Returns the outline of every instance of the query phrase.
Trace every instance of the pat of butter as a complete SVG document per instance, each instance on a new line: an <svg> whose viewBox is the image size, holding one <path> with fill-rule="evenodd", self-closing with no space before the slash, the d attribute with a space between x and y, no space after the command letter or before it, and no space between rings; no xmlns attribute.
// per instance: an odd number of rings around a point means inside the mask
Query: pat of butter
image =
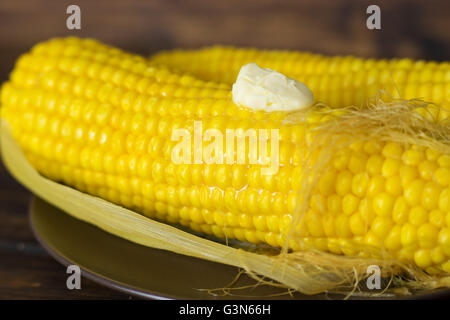
<svg viewBox="0 0 450 320"><path fill-rule="evenodd" d="M260 110L268 112L279 111L291 111L303 109L312 105L314 101L313 94L309 88L304 84L294 79L288 77L276 71L260 67L255 63L250 63L241 67L237 79L232 88L232 97L235 104L239 106L243 106L255 110Z"/></svg>

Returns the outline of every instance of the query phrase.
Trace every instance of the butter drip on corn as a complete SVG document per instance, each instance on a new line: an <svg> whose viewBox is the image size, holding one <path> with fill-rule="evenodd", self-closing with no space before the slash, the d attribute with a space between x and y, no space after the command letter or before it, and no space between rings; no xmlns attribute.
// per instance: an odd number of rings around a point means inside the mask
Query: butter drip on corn
<svg viewBox="0 0 450 320"><path fill-rule="evenodd" d="M260 68L256 63L250 63L245 65L241 68L236 81L232 87L233 100L238 106L242 106L250 108L254 110L260 110L268 112L279 111L287 111L300 110L313 105L313 94L309 88L302 83L294 79L288 77L276 71L265 68Z"/></svg>
<svg viewBox="0 0 450 320"><path fill-rule="evenodd" d="M42 175L157 219L184 225L198 232L280 247L284 246L289 233L289 249L300 250L311 247L338 254L380 257L386 253L399 260L413 263L430 272L450 271L450 154L411 143L402 144L375 138L369 141L360 141L351 136L344 137L348 143L328 161L315 179L316 184L308 201L303 202L297 193L303 181L305 164L319 160L321 146L314 138L314 128L343 112L325 108L309 108L300 122L286 122L284 112L265 113L237 107L232 101L229 86L172 73L167 69L149 64L145 58L126 53L93 40L66 38L40 43L18 60L9 80L1 88L1 117L10 123L13 134L29 161ZM204 129L275 129L279 130L279 170L274 175L262 175L259 164L176 164L171 161L171 152L177 143L169 139L174 128L185 128L191 133L196 120L202 120ZM303 203L308 211L297 225L293 219L296 208ZM348 94L358 94L349 87Z"/></svg>

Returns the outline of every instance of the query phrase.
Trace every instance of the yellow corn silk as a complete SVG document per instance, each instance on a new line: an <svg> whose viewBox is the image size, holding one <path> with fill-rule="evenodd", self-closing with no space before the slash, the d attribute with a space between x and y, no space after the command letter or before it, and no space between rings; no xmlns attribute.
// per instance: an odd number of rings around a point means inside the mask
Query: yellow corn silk
<svg viewBox="0 0 450 320"><path fill-rule="evenodd" d="M19 58L9 80L1 89L1 117L11 125L14 138L20 145L30 163L44 176L160 220L186 226L198 232L278 247L286 246L294 251L312 248L339 254L393 258L412 263L430 272L450 271L450 156L447 149L404 143L349 134L327 136L322 126L338 121L347 111L316 106L295 115L279 112L267 114L238 108L232 101L228 85L202 81L189 76L171 73L167 69L155 67L142 57L130 54L89 39L65 38L41 43ZM250 137L242 154L237 140L231 150L224 137L227 130L235 130L240 138L255 131L260 142L263 130L269 133L266 148L268 159L277 154L276 170L267 174L261 169L270 167L264 160L263 144L259 145L256 159L250 147ZM219 155L221 150L212 148L213 141L203 140L200 147L195 131L200 122L203 134L212 129L223 134L224 163L206 161L205 154ZM202 153L185 158L185 162L173 161L180 140L172 139L175 128L191 137L191 150Z"/></svg>
<svg viewBox="0 0 450 320"><path fill-rule="evenodd" d="M332 57L304 52L269 50L215 46L196 50L176 50L159 52L150 58L153 63L166 66L175 70L192 74L202 79L224 82L230 84L234 83L241 66L253 62L264 68L270 68L306 84L314 93L316 100L332 107L341 107L364 104L368 98L375 96L381 91L387 96L395 98L412 99L420 98L440 105L446 109L441 109L437 119L448 119L450 107L450 63L405 59L378 60L372 59L364 59L351 56L338 56ZM435 114L437 109L432 109Z"/></svg>

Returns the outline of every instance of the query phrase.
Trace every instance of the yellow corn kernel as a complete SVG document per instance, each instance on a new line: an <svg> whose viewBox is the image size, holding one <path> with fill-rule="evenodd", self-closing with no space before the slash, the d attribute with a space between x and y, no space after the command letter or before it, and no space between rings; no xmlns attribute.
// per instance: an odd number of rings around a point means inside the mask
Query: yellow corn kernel
<svg viewBox="0 0 450 320"><path fill-rule="evenodd" d="M400 179L398 175L393 175L386 179L386 186L385 184L386 192L388 193L395 197L397 197L401 195L403 190L401 184Z"/></svg>
<svg viewBox="0 0 450 320"><path fill-rule="evenodd" d="M343 171L338 174L336 182L336 193L341 196L343 196L349 193L350 192L353 176L350 171Z"/></svg>
<svg viewBox="0 0 450 320"><path fill-rule="evenodd" d="M449 168L439 167L441 168L437 168L432 176L435 181L440 185L444 187L450 185L450 170Z"/></svg>
<svg viewBox="0 0 450 320"><path fill-rule="evenodd" d="M429 250L425 249L418 249L414 254L414 260L417 265L422 268L426 268L430 266L432 263L431 255L430 254Z"/></svg>
<svg viewBox="0 0 450 320"><path fill-rule="evenodd" d="M442 229L441 229L438 235L438 242L440 246L443 250L447 257L450 257L450 228L444 228Z"/></svg>
<svg viewBox="0 0 450 320"><path fill-rule="evenodd" d="M433 248L436 244L438 235L438 231L439 229L437 227L433 225L428 223L429 224L424 224L419 227L417 231L418 242L421 247L424 248Z"/></svg>
<svg viewBox="0 0 450 320"><path fill-rule="evenodd" d="M385 192L382 192L375 196L373 200L373 208L376 214L380 215L381 216L389 216L391 215L395 200L394 196L391 195Z"/></svg>
<svg viewBox="0 0 450 320"><path fill-rule="evenodd" d="M420 151L420 150L413 149L409 149L404 152L402 156L403 162L407 165L411 165L415 166L419 164L422 161L423 157L421 152Z"/></svg>
<svg viewBox="0 0 450 320"><path fill-rule="evenodd" d="M353 177L352 184L352 193L358 197L362 197L365 195L370 178L369 174L366 172L360 172Z"/></svg>
<svg viewBox="0 0 450 320"><path fill-rule="evenodd" d="M373 198L375 197L383 191L385 187L385 179L381 176L375 176L370 180L367 191L367 195L369 198Z"/></svg>
<svg viewBox="0 0 450 320"><path fill-rule="evenodd" d="M350 193L349 193L345 195L342 200L342 209L345 214L349 215L353 213L358 209L360 199Z"/></svg>
<svg viewBox="0 0 450 320"><path fill-rule="evenodd" d="M403 225L401 232L401 241L403 246L406 247L410 246L416 243L417 239L417 228L411 224L408 223Z"/></svg>
<svg viewBox="0 0 450 320"><path fill-rule="evenodd" d="M394 225L396 226L392 227L387 235L384 240L384 245L387 249L392 250L399 250L401 247L401 227L398 225Z"/></svg>
<svg viewBox="0 0 450 320"><path fill-rule="evenodd" d="M398 172L399 169L401 164L400 160L395 159L391 158L387 158L384 162L383 164L382 171L382 175L387 178L390 177Z"/></svg>
<svg viewBox="0 0 450 320"><path fill-rule="evenodd" d="M377 216L374 220L372 224L372 228L371 229L374 234L380 239L385 239L388 234L393 226L393 222L391 218L390 217L382 216Z"/></svg>
<svg viewBox="0 0 450 320"><path fill-rule="evenodd" d="M366 167L367 173L371 174L372 175L376 175L381 174L381 172L383 165L384 160L383 156L382 156L378 154L372 154L369 158L367 162Z"/></svg>
<svg viewBox="0 0 450 320"><path fill-rule="evenodd" d="M405 199L409 205L413 206L419 204L421 199L423 189L425 185L424 181L420 179L416 179L406 187L405 187L404 191L404 195Z"/></svg>

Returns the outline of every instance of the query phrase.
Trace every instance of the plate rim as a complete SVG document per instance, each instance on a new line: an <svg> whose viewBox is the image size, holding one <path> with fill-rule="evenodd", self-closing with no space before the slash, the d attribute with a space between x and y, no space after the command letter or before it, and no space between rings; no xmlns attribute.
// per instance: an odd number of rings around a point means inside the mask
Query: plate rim
<svg viewBox="0 0 450 320"><path fill-rule="evenodd" d="M79 265L74 261L71 260L58 250L47 243L40 234L37 229L33 220L33 211L32 209L36 201L41 201L49 203L33 194L28 207L28 219L33 235L41 246L45 249L48 254L58 262L64 266L67 267L71 265L76 265L80 268L82 276L92 281L108 288L114 290L136 297L151 300L169 300L184 299L181 297L177 297L157 292L151 292L141 288L134 287L98 274ZM66 214L63 210L61 210Z"/></svg>
<svg viewBox="0 0 450 320"><path fill-rule="evenodd" d="M75 262L65 256L62 252L48 244L37 230L33 217L33 207L37 201L41 201L53 207L54 205L36 195L33 195L30 200L28 207L28 219L33 235L41 246L45 249L47 253L59 263L66 267L70 265L77 265L82 271L82 276L92 281L110 289L135 297L143 299L152 300L198 300L194 298L189 298L158 292L148 290L124 283L96 273L96 272L88 269L79 265ZM385 297L373 297L369 300L422 300L450 298L450 288L438 288L434 290L436 291L414 294L407 296ZM72 218L81 222L86 223L67 214L64 210L57 208L60 211ZM129 240L118 237L119 238L125 241L130 241ZM115 237L117 236L107 232L109 234Z"/></svg>

